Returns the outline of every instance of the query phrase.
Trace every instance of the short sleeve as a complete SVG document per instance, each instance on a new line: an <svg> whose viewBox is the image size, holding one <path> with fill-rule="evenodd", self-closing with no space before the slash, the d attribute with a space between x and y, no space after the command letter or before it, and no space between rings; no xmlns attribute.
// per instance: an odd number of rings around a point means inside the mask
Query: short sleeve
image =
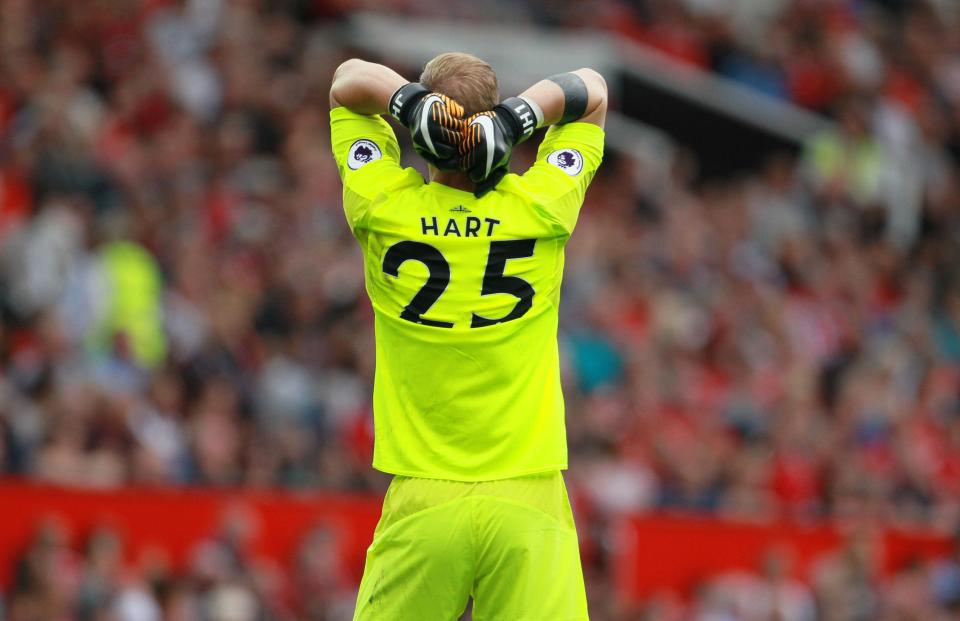
<svg viewBox="0 0 960 621"><path fill-rule="evenodd" d="M519 186L530 199L544 209L548 217L552 219L568 233L573 231L588 187L602 160L604 144L604 130L595 124L578 123L550 127L540 146L535 163L528 171L519 177Z"/></svg>
<svg viewBox="0 0 960 621"><path fill-rule="evenodd" d="M352 230L367 216L372 200L400 184L411 182L422 178L403 169L400 164L400 148L393 130L381 116L357 114L344 107L337 107L330 111L331 131L330 135L332 148L344 189L343 195L344 211Z"/></svg>

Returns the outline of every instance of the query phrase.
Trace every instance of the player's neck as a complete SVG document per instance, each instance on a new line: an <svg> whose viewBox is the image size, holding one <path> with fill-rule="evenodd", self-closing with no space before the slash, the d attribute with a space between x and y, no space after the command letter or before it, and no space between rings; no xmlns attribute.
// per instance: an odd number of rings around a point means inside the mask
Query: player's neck
<svg viewBox="0 0 960 621"><path fill-rule="evenodd" d="M468 192L474 192L475 188L475 184L470 180L468 175L459 171L442 171L430 165L429 172L429 179L431 183L438 183L448 187L459 189Z"/></svg>

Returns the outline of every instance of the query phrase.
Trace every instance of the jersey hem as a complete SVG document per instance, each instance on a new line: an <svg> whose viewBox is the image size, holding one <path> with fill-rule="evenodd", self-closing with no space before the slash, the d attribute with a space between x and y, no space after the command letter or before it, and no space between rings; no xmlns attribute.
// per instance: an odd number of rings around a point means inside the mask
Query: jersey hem
<svg viewBox="0 0 960 621"><path fill-rule="evenodd" d="M511 479L538 474L557 471L563 471L568 469L568 463L552 465L526 470L512 471L506 474L489 477L473 477L451 476L446 473L429 473L421 471L409 470L381 465L374 462L371 466L378 471L393 475L436 480L471 483Z"/></svg>

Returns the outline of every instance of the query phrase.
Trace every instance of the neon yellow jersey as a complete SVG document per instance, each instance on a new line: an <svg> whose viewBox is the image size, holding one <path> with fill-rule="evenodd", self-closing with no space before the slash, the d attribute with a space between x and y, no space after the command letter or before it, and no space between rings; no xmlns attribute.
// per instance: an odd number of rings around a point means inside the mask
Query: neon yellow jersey
<svg viewBox="0 0 960 621"><path fill-rule="evenodd" d="M567 460L563 397L561 389L557 337L558 311L565 245L574 228L587 188L602 158L604 133L596 124L574 123L548 130L534 165L523 175L508 174L495 189L478 200L472 193L425 181L414 168L401 169L399 147L391 127L379 116L363 116L341 107L331 110L331 142L344 187L343 202L348 223L364 252L366 289L375 312L376 372L373 397L375 424L374 467L384 472L420 477L466 481L492 480L566 468Z"/></svg>

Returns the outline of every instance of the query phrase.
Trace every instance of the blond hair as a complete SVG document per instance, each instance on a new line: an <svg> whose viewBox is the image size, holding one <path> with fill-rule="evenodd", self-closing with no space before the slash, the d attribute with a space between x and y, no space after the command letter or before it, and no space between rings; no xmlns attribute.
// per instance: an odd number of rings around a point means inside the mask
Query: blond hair
<svg viewBox="0 0 960 621"><path fill-rule="evenodd" d="M472 55L464 53L451 52L438 55L427 63L420 77L420 82L432 91L446 95L461 104L464 108L466 116L492 109L499 101L499 92L496 74L488 63Z"/></svg>

